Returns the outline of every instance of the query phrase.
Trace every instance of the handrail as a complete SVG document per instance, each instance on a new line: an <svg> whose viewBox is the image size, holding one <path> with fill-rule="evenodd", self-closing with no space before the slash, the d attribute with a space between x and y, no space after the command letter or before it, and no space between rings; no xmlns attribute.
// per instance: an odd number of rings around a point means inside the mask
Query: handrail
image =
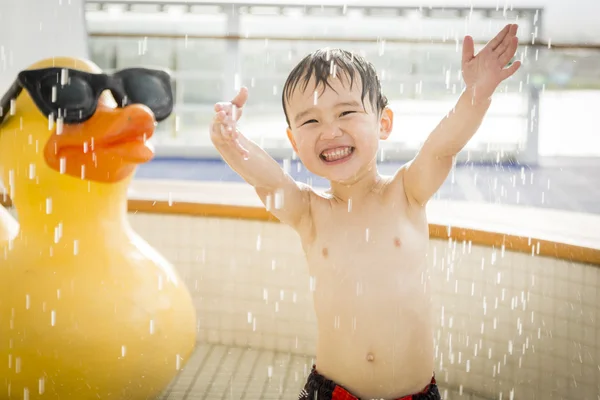
<svg viewBox="0 0 600 400"><path fill-rule="evenodd" d="M430 238L445 240L451 239L455 241L468 242L472 244L496 248L501 248L511 251L531 254L537 256L543 256L600 266L600 248L594 248L535 238L454 226L450 229L444 225L429 223L429 230ZM203 217L230 218L248 220L256 220L268 222L279 222L274 216L262 207L255 206L190 202L192 201L175 201L136 199L130 199L128 203L128 209L130 213L138 213L181 215ZM11 207L10 199L0 197L0 205Z"/></svg>
<svg viewBox="0 0 600 400"><path fill-rule="evenodd" d="M302 37L281 36L271 35L254 36L229 34L225 35L180 34L148 33L118 33L90 32L89 37L130 38L151 38L174 39L196 39L219 40L260 40L283 41L318 41L372 43L382 42L382 38L320 36ZM537 40L533 43L527 43L527 46L531 46L537 48L541 48L569 50L600 50L600 44L576 44L548 42L543 40ZM384 38L385 43L425 45L438 45L442 44L451 45L456 45L453 40L433 39L390 38ZM480 45L484 45L488 42L481 40L475 40L475 44Z"/></svg>

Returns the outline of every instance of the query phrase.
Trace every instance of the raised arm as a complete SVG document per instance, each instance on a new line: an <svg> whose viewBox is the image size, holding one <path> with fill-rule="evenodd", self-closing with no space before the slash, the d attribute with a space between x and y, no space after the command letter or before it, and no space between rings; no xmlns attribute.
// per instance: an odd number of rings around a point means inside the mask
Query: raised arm
<svg viewBox="0 0 600 400"><path fill-rule="evenodd" d="M470 36L466 36L463 44L462 73L466 86L456 105L431 133L417 155L399 175L403 178L405 191L410 201L423 207L442 185L451 170L454 157L462 150L478 129L491 103L491 96L500 83L514 74L520 66L519 60L505 68L515 54L518 46L517 25L509 24L474 57L474 41Z"/></svg>
<svg viewBox="0 0 600 400"><path fill-rule="evenodd" d="M263 203L272 214L282 222L296 228L310 215L310 190L308 186L296 182L283 170L277 162L255 143L244 136L235 126L241 115L248 96L247 88L243 88L231 102L215 104L216 113L210 131L212 141L226 163L248 183L253 186Z"/></svg>

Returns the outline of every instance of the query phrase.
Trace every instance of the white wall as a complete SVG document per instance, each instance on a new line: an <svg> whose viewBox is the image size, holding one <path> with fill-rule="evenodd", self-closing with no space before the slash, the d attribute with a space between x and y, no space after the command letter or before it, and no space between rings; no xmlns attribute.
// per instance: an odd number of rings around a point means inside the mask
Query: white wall
<svg viewBox="0 0 600 400"><path fill-rule="evenodd" d="M83 10L83 0L0 0L0 96L11 85L19 71L39 60L55 56L71 56L88 58L87 35Z"/></svg>

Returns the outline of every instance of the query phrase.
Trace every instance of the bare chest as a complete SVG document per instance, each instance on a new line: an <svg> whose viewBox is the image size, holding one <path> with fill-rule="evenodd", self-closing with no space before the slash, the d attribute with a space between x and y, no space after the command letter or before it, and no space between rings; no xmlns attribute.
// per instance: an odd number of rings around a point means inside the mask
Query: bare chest
<svg viewBox="0 0 600 400"><path fill-rule="evenodd" d="M428 241L427 221L410 220L403 212L392 208L383 212L377 204L367 206L362 210L351 212L340 209L333 210L328 217L319 219L315 226L315 237L311 244L305 248L310 273L331 288L337 287L339 291L349 290L354 291L369 290L368 287L383 289L391 285L390 290L395 290L408 278L419 279L424 267Z"/></svg>

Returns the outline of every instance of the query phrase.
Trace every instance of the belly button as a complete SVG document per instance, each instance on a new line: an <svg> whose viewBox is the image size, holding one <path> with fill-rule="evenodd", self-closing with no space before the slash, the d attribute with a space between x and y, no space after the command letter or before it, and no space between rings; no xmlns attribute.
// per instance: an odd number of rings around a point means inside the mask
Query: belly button
<svg viewBox="0 0 600 400"><path fill-rule="evenodd" d="M374 357L372 353L368 353L366 359L367 357L367 361L371 362L374 361Z"/></svg>
<svg viewBox="0 0 600 400"><path fill-rule="evenodd" d="M323 248L322 250L322 254L324 258L327 258L328 256L328 250L327 248Z"/></svg>
<svg viewBox="0 0 600 400"><path fill-rule="evenodd" d="M401 242L399 238L397 236L394 240L394 245L399 248L400 246L401 248Z"/></svg>

